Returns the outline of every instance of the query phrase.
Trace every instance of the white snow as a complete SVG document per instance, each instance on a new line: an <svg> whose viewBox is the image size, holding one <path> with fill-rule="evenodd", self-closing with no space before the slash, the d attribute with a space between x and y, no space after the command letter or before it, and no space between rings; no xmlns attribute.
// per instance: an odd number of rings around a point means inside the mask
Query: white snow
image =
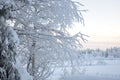
<svg viewBox="0 0 120 80"><path fill-rule="evenodd" d="M33 80L32 77L33 76L30 76L28 72L27 72L25 68L23 68L21 64L19 59L17 58L16 57L16 62L15 66L20 74L21 80Z"/></svg>
<svg viewBox="0 0 120 80"><path fill-rule="evenodd" d="M115 59L111 60L103 60L106 64L107 65L100 64L88 65L84 65L79 68L84 69L84 73L79 73L70 75L70 74L65 77L61 79L60 78L61 74L62 74L60 69L62 68L60 67L58 67L58 68L54 74L52 75L51 79L54 80L120 80L120 59ZM66 69L69 69L69 65L68 68ZM98 61L96 60L95 60L93 61Z"/></svg>
<svg viewBox="0 0 120 80"><path fill-rule="evenodd" d="M67 80L120 80L120 78L111 77L101 76L95 76L83 75L76 76L78 75L74 76L70 76L64 79Z"/></svg>
<svg viewBox="0 0 120 80"><path fill-rule="evenodd" d="M17 33L16 33L14 29L13 31L13 28L8 26L7 28L8 36L9 43L15 44L16 47L19 43L19 39Z"/></svg>

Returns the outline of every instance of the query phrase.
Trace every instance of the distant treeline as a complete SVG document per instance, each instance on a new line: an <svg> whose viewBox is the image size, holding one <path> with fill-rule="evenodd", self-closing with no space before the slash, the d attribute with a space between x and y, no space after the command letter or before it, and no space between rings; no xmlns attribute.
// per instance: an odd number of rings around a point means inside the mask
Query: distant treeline
<svg viewBox="0 0 120 80"><path fill-rule="evenodd" d="M79 57L80 55L81 57L81 55L88 58L88 57L91 58L89 57L94 57L98 58L98 57L111 58L120 58L120 47L112 47L114 48L109 48L105 50L103 50L99 49L99 48L94 50L92 49L88 49L80 51Z"/></svg>

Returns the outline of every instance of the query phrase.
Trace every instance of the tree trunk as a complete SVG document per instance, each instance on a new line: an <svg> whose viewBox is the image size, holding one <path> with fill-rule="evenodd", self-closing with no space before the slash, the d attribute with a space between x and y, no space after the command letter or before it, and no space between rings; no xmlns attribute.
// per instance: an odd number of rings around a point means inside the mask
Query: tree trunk
<svg viewBox="0 0 120 80"><path fill-rule="evenodd" d="M35 45L36 43L33 39L33 43L30 49L30 54L27 66L27 71L33 76L33 80L35 80Z"/></svg>
<svg viewBox="0 0 120 80"><path fill-rule="evenodd" d="M35 80L35 54L33 52L32 59L32 72L33 80Z"/></svg>

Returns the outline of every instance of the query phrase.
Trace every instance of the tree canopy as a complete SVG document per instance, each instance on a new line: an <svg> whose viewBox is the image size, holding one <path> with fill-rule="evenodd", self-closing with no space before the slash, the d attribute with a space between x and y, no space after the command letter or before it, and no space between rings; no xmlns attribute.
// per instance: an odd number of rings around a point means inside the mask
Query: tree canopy
<svg viewBox="0 0 120 80"><path fill-rule="evenodd" d="M56 66L57 63L64 63L65 60L69 60L69 58L72 65L71 58L71 56L75 56L76 55L72 53L77 49L79 50L81 47L80 39L85 40L84 38L84 34L80 33L70 36L68 32L67 33L67 28L70 28L72 23L77 21L82 23L84 22L83 17L81 13L81 6L83 6L81 3L70 0L10 0L4 1L6 0L1 0L0 3L0 14L1 20L0 22L4 24L0 27L1 33L10 34L8 33L12 31L12 35L10 36L17 35L18 35L20 40L19 45L15 51L15 52L19 53L21 60L26 60L22 63L27 64L27 69L30 74L34 77L35 77L35 80L43 79L44 80L45 79L52 73L51 66ZM15 44L19 42L16 36L14 36L14 39L8 40L14 42ZM4 30L4 26L3 25L8 25L10 26L8 31ZM6 36L1 34L1 38ZM2 22L4 18L5 22Z"/></svg>

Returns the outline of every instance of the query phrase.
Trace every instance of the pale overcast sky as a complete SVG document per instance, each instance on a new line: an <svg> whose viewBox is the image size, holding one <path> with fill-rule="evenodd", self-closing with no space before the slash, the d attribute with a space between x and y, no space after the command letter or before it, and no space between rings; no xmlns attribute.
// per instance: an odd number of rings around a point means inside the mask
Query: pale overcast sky
<svg viewBox="0 0 120 80"><path fill-rule="evenodd" d="M99 48L103 49L116 46L120 46L120 0L78 0L85 5L84 9L88 9L88 12L84 13L83 13L85 21L85 25L86 26L82 27L81 31L86 34L90 36L87 43L83 45L86 48Z"/></svg>

